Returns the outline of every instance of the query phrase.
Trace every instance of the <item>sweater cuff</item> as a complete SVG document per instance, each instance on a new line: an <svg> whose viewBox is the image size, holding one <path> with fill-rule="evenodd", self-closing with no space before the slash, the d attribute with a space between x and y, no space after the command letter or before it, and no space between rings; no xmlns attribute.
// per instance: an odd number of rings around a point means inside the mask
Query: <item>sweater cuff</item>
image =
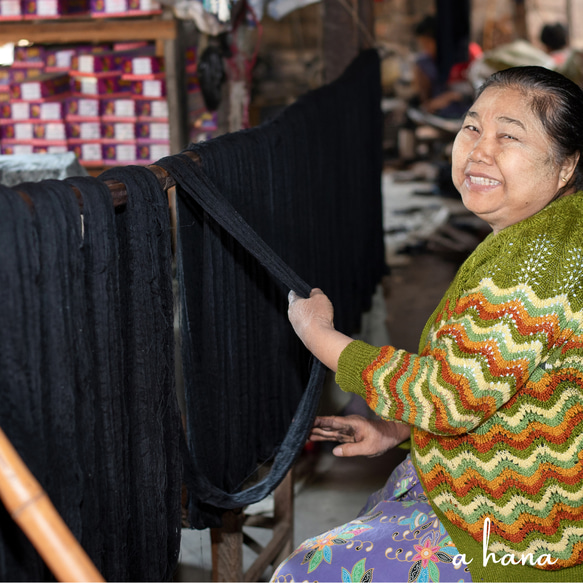
<svg viewBox="0 0 583 583"><path fill-rule="evenodd" d="M362 373L378 356L380 352L380 348L368 344L359 340L355 340L346 346L339 358L337 372L335 378L336 382L343 391L355 393L366 400L366 390L362 377Z"/></svg>

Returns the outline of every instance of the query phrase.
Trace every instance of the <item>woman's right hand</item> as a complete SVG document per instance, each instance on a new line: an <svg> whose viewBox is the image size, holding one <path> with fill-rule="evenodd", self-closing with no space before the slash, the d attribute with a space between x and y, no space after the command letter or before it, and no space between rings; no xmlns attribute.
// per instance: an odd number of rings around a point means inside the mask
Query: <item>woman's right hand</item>
<svg viewBox="0 0 583 583"><path fill-rule="evenodd" d="M346 457L363 455L371 457L380 455L406 440L410 434L410 426L401 423L379 419L367 419L359 415L350 415L346 416L330 416L316 417L309 439L313 441L333 441L341 443L333 449L333 455Z"/></svg>

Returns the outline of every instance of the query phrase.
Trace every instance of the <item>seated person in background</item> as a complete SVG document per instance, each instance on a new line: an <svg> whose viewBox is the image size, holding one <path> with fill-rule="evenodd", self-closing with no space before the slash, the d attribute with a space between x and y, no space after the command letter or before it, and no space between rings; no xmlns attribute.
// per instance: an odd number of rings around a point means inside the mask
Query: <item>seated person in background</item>
<svg viewBox="0 0 583 583"><path fill-rule="evenodd" d="M564 64L569 54L567 29L562 24L558 22L554 24L547 24L541 29L540 38L541 43L544 45L546 51L553 59L556 65L560 66Z"/></svg>
<svg viewBox="0 0 583 583"><path fill-rule="evenodd" d="M464 115L471 102L473 95L472 87L465 77L464 74L471 59L475 58L477 44L472 43L472 52L468 56L468 61L454 65L446 82L441 82L437 62L436 19L431 16L426 16L417 26L415 30L415 37L419 49L419 53L416 58L413 73L413 79L416 96L415 103L422 111L446 118L459 118Z"/></svg>
<svg viewBox="0 0 583 583"><path fill-rule="evenodd" d="M380 419L371 420L358 416L317 418L312 438L339 441L335 455L377 455L410 438L410 455L394 470L384 487L370 497L357 519L303 542L275 571L273 581L583 581L583 156L583 90L567 78L542 66L514 67L495 73L486 81L464 119L452 150L452 178L466 208L487 222L493 230L463 264L421 334L418 355L390 346L376 347L354 340L334 329L332 304L318 288L305 300L290 292L289 318L298 336L318 359L335 372L341 389L361 395Z"/></svg>

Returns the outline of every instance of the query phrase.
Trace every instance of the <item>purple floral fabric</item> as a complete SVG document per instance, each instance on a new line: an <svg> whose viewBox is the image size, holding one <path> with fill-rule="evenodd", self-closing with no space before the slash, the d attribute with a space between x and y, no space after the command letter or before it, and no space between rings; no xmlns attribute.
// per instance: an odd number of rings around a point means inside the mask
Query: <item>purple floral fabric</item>
<svg viewBox="0 0 583 583"><path fill-rule="evenodd" d="M450 582L472 581L470 573L464 565L455 567L453 560L458 550L433 511L424 493L412 462L408 458L394 470L383 488L371 495L356 519L348 523L305 541L284 561L278 566L272 578L275 583L310 582Z"/></svg>

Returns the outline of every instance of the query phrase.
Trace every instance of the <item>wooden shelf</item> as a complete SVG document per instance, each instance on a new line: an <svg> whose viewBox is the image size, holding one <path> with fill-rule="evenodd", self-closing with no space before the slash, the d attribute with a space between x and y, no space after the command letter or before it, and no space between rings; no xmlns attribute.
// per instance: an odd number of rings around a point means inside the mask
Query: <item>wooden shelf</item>
<svg viewBox="0 0 583 583"><path fill-rule="evenodd" d="M95 18L46 21L32 21L2 22L0 29L0 44L15 43L24 39L34 43L57 44L76 43L97 42L117 42L155 40L167 41L176 39L178 29L176 20L161 17L157 15L148 17L133 17L113 19L107 18Z"/></svg>

